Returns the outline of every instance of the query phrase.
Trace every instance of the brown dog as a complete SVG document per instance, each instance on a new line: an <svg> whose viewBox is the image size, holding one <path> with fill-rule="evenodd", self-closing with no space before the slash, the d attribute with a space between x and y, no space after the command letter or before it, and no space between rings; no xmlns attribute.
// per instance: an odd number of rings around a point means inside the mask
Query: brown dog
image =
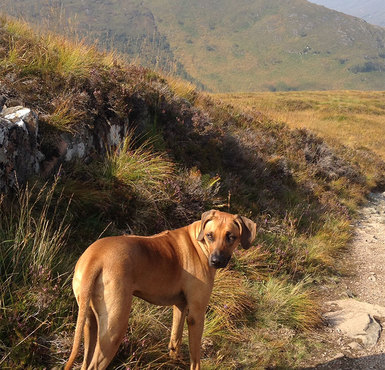
<svg viewBox="0 0 385 370"><path fill-rule="evenodd" d="M182 228L161 233L150 237L132 236L109 237L98 240L87 249L76 264L73 282L73 288L79 307L73 347L70 357L65 369L70 369L76 357L84 329L84 361L81 369L105 369L114 357L127 329L132 296L136 296L156 305L173 305L173 321L169 348L171 357L178 358L181 343L184 321L187 315L191 369L200 369L200 350L205 314L213 286L216 269L227 265L235 248L239 244L247 250L256 236L256 224L247 218L218 211L212 210L202 214L201 220Z"/></svg>

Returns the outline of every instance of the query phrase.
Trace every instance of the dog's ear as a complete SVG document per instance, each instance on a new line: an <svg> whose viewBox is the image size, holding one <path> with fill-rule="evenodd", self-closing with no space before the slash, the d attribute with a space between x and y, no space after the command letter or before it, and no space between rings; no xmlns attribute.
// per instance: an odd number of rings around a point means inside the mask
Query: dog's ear
<svg viewBox="0 0 385 370"><path fill-rule="evenodd" d="M201 242L204 238L204 229L207 222L213 219L214 216L216 211L214 210L209 210L211 211L204 212L201 217L201 222L199 236L198 234L197 240Z"/></svg>
<svg viewBox="0 0 385 370"><path fill-rule="evenodd" d="M245 249L249 249L250 248L252 243L256 236L256 224L251 220L245 217L241 216L237 216L234 221L239 226L241 234L240 241L241 246Z"/></svg>

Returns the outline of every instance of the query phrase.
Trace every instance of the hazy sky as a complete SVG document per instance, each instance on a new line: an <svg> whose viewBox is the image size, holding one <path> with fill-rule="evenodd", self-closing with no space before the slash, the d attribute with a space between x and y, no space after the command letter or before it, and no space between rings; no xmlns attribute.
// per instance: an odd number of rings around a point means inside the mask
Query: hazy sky
<svg viewBox="0 0 385 370"><path fill-rule="evenodd" d="M336 10L355 16L365 19L367 22L383 26L385 26L385 0L308 0L311 2Z"/></svg>

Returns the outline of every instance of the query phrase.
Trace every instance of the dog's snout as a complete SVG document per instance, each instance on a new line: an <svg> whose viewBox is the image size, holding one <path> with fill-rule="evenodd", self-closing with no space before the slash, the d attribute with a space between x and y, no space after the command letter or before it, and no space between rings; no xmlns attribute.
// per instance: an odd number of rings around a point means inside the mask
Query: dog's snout
<svg viewBox="0 0 385 370"><path fill-rule="evenodd" d="M222 268L226 267L230 259L231 258L220 254L214 253L210 256L209 262L210 266L214 267L215 268Z"/></svg>
<svg viewBox="0 0 385 370"><path fill-rule="evenodd" d="M214 254L215 255L211 255L210 260L210 264L213 268L214 267L218 268L220 264L220 260L219 256Z"/></svg>

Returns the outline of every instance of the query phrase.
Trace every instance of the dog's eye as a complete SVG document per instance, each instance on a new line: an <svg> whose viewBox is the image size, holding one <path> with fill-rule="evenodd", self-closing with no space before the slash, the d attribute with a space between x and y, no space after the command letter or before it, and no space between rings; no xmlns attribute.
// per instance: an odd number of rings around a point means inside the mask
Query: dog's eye
<svg viewBox="0 0 385 370"><path fill-rule="evenodd" d="M214 239L213 233L209 232L211 233L207 233L206 236L209 241L213 241Z"/></svg>
<svg viewBox="0 0 385 370"><path fill-rule="evenodd" d="M231 234L232 233L227 233L226 236L227 241L230 242L234 242L236 238L237 237Z"/></svg>

